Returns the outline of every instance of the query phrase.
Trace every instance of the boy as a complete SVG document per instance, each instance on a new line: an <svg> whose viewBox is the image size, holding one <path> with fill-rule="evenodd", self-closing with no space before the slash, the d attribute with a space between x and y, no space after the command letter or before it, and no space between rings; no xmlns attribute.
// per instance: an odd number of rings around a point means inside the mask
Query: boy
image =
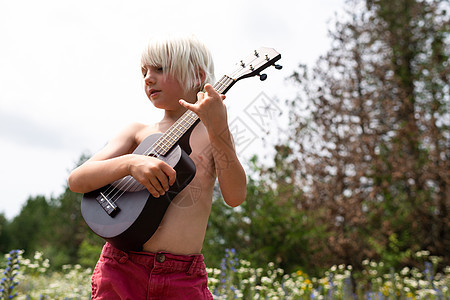
<svg viewBox="0 0 450 300"><path fill-rule="evenodd" d="M152 40L142 55L141 62L146 94L155 107L164 110L164 118L154 125L133 124L127 127L91 158L72 172L69 177L69 186L73 192L84 193L97 189L125 176L130 175L146 187L155 198L163 195L176 180L176 171L164 162L153 157L132 154L133 150L149 135L158 132L164 132L188 109L196 113L201 121L191 133L190 144L193 152L189 155L196 165L197 170L194 179L184 190L173 199L157 231L143 246L143 252L123 252L106 243L92 277L92 299L213 299L207 288L207 275L201 251L212 203L212 195L216 176L225 202L232 207L238 206L244 201L246 194L246 176L235 152L228 126L226 109L223 103L225 96L218 94L208 82L212 82L214 69L210 53L205 46L193 37L187 38L171 38Z"/></svg>

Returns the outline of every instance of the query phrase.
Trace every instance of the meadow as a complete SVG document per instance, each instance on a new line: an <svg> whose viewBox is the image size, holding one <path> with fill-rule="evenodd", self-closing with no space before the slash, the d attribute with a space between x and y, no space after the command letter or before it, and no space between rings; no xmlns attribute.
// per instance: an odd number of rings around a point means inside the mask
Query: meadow
<svg viewBox="0 0 450 300"><path fill-rule="evenodd" d="M426 251L415 252L415 258L423 263L423 268L405 267L398 271L383 272L385 267L382 261L378 262L366 260L362 262L364 269L356 272L350 265L333 265L319 277L311 277L307 274L307 270L298 270L291 274L286 274L283 269L277 268L274 263L270 262L265 266L260 267L252 266L250 262L240 259L234 249L227 249L220 268L208 268L209 287L215 299L401 299L450 299L450 266L443 268L441 272L437 272L437 267L441 259L431 255ZM64 265L61 270L51 271L49 259L44 257L41 252L36 252L32 258L24 258L23 250L14 250L5 255L0 264L1 277L0 284L0 299L90 299L90 280L92 269L88 268L83 268L79 265Z"/></svg>

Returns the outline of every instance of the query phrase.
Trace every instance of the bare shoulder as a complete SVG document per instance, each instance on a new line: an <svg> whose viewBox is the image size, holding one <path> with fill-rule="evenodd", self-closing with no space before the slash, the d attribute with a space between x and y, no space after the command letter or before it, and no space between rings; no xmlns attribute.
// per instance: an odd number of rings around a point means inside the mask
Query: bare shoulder
<svg viewBox="0 0 450 300"><path fill-rule="evenodd" d="M127 126L117 135L110 141L110 144L117 145L126 146L128 149L127 153L128 152L132 152L133 149L138 145L139 141L139 137L144 130L149 126L146 125L141 123L135 122L136 123L132 123Z"/></svg>
<svg viewBox="0 0 450 300"><path fill-rule="evenodd" d="M109 141L105 147L94 155L90 160L102 160L119 156L127 154L132 153L139 143L138 138L139 134L148 126L137 122L128 125L124 128Z"/></svg>

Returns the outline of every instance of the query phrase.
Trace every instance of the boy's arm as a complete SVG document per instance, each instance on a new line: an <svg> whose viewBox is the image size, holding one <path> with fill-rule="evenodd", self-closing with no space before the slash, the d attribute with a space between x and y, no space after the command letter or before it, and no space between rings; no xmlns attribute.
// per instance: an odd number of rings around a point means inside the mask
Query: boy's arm
<svg viewBox="0 0 450 300"><path fill-rule="evenodd" d="M220 188L225 201L229 205L233 207L239 206L245 199L246 195L246 176L243 168L237 157L233 143L231 134L228 127L226 108L223 102L225 96L217 93L211 85L207 84L205 87L205 93L198 93L198 103L192 104L180 99L180 104L196 113L200 118L207 129L210 141Z"/></svg>
<svg viewBox="0 0 450 300"><path fill-rule="evenodd" d="M236 154L230 131L227 126L219 135L210 135L210 139L215 166L220 188L225 201L229 206L236 207L243 203L246 197L246 174Z"/></svg>
<svg viewBox="0 0 450 300"><path fill-rule="evenodd" d="M164 162L155 158L141 155L130 154L136 146L136 142L135 135L141 124L133 124L127 128L112 140L101 150L80 166L73 170L69 176L68 183L71 190L80 193L86 193L104 186L128 175L132 176L138 181L145 186L154 197L158 197L164 194L175 181L176 177L176 171Z"/></svg>

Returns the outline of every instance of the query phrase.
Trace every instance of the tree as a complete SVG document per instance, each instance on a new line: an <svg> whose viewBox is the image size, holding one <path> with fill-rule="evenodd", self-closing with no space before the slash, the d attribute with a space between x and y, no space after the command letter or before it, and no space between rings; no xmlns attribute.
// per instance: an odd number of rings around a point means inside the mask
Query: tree
<svg viewBox="0 0 450 300"><path fill-rule="evenodd" d="M10 242L9 226L9 222L2 212L1 214L0 212L0 253L5 253L10 249L8 249Z"/></svg>
<svg viewBox="0 0 450 300"><path fill-rule="evenodd" d="M449 114L450 91L449 86L449 20L446 10L450 7L446 1L415 1L411 0L393 1L380 0L368 2L368 7L379 20L379 34L384 33L384 41L389 50L389 68L393 75L391 81L394 89L389 96L398 108L393 114L394 135L387 146L389 153L380 154L378 158L386 163L377 163L380 171L389 171L392 175L392 184L388 194L393 195L410 209L404 225L410 226L411 237L407 238L411 243L431 251L435 254L449 258L450 242L449 227L450 223L449 208L450 153ZM376 190L382 194L386 193L382 180ZM399 233L402 228L391 222L391 229Z"/></svg>
<svg viewBox="0 0 450 300"><path fill-rule="evenodd" d="M364 3L355 0L347 21L336 22L335 31L331 33L332 47L326 55L322 56L312 70L300 65L291 80L301 88L297 99L288 102L291 108L290 139L277 148L286 154L284 164L290 170L288 174L267 170L279 183L288 175L290 184L299 187L303 192L298 205L306 215L313 215L326 225L329 234L326 240L310 240L310 244L322 244L321 263L330 263L329 257L336 257L333 262L357 265L366 257L389 259L393 266L399 263L408 263L410 251L429 249L432 253L448 258L450 252L449 219L450 144L449 125L449 54L448 37L449 23L443 1L398 0L394 1L375 0Z"/></svg>
<svg viewBox="0 0 450 300"><path fill-rule="evenodd" d="M48 256L53 258L52 264L56 267L69 263L73 264L82 262L84 266L94 267L96 259L99 257L104 241L93 233L88 227L84 221L80 211L82 195L71 191L67 185L65 190L60 196L51 199L51 203L52 209L50 217L51 238L51 242L44 250ZM83 154L76 165L80 165L89 158Z"/></svg>
<svg viewBox="0 0 450 300"><path fill-rule="evenodd" d="M299 196L297 189L288 184L281 188L282 182L274 189L272 179L265 176L255 156L252 161L252 169L248 177L247 190L247 197L244 203L235 209L225 205L217 188L214 198L203 250L208 266L219 267L225 253L225 249L235 249L238 257L249 261L256 266L264 266L271 262L282 268L287 272L292 272L302 269L313 275L319 269L315 263L318 246L307 243L309 239L323 239L325 234L324 227L317 223L312 215L307 216L296 207ZM284 164L278 164L274 168L279 172L285 172ZM276 161L283 161L281 157Z"/></svg>
<svg viewBox="0 0 450 300"><path fill-rule="evenodd" d="M9 225L10 239L10 249L22 249L27 252L32 253L39 250L44 246L48 245L51 236L49 223L51 218L49 218L51 207L44 196L37 196L35 197L29 197L25 204L23 206L19 215L14 218Z"/></svg>

